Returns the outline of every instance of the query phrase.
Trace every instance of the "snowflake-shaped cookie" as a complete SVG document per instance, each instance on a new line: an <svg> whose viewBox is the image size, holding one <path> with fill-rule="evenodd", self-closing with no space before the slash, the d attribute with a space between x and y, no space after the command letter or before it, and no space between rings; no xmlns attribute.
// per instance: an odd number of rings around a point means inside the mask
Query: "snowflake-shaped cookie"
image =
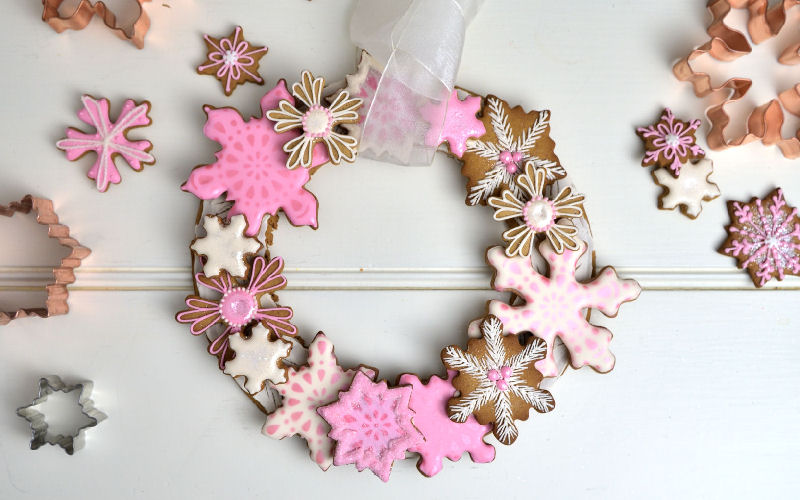
<svg viewBox="0 0 800 500"><path fill-rule="evenodd" d="M205 216L203 226L206 232L206 236L196 239L191 246L196 253L206 257L203 272L207 277L219 275L223 270L227 271L230 275L238 277L244 276L247 270L245 259L246 255L256 253L262 246L256 239L247 237L243 234L247 224L243 214L231 217L229 224L224 225L218 216Z"/></svg>
<svg viewBox="0 0 800 500"><path fill-rule="evenodd" d="M116 122L112 122L109 116L109 101L105 99L97 99L85 94L81 99L84 108L77 114L79 119L97 130L94 134L88 134L73 128L68 128L66 132L67 138L59 140L55 145L60 149L65 151L68 160L73 161L90 152L94 152L98 157L88 173L88 177L96 181L98 191L105 192L111 184L121 183L121 177L114 160L116 156L120 156L136 171L140 171L144 165L154 164L155 159L149 152L153 146L149 140L131 141L125 136L131 129L150 125L151 121L148 115L151 105L148 101L138 103L130 99L125 101Z"/></svg>
<svg viewBox="0 0 800 500"><path fill-rule="evenodd" d="M613 268L607 267L601 270L596 278L587 283L578 282L575 277L576 266L580 257L586 250L586 244L582 241L577 251L566 250L560 255L555 252L546 239L537 248L550 269L550 277L539 274L533 266L530 258L524 257L507 258L501 246L490 248L487 252L487 261L496 271L493 283L495 290L513 292L526 302L518 307L494 300L489 302L488 313L498 317L510 335L528 331L547 343L547 354L545 358L536 362L535 367L546 377L558 376L558 372L553 353L555 338L559 336L569 351L573 368L579 368L587 364L602 374L613 369L615 359L608 347L613 334L606 329L586 322L585 312L586 308L596 308L610 318L616 315L622 303L636 299L642 290L635 280L620 280Z"/></svg>
<svg viewBox="0 0 800 500"><path fill-rule="evenodd" d="M466 96L463 101L458 98L458 90L453 89L448 101L443 124L432 122L441 118L441 106L428 105L422 108L420 113L431 125L426 136L426 143L430 146L438 146L447 141L450 153L461 159L466 149L468 140L481 137L486 133L485 125L476 116L482 105L481 98L477 96Z"/></svg>
<svg viewBox="0 0 800 500"><path fill-rule="evenodd" d="M426 440L408 450L421 455L417 465L419 471L430 478L441 471L443 458L447 458L453 461L459 460L464 452L468 452L474 463L488 463L495 459L495 448L484 442L483 438L492 431L492 425L481 425L471 414L464 423L456 423L448 418L447 407L448 401L456 394L456 390L451 383L457 372L449 370L447 379L435 376L431 377L427 384L423 384L418 375L402 374L397 385L410 385L412 389L410 408L415 412L414 423Z"/></svg>
<svg viewBox="0 0 800 500"><path fill-rule="evenodd" d="M740 268L747 269L755 285L761 287L772 278L783 279L786 274L800 275L800 220L797 209L788 205L784 198L782 189L778 188L763 199L753 198L750 203L734 201L728 203L731 217L731 225L727 228L729 235L719 251L723 254L733 256L738 260Z"/></svg>
<svg viewBox="0 0 800 500"><path fill-rule="evenodd" d="M279 338L274 340L270 339L271 330L259 323L251 329L250 337L246 338L240 335L230 335L229 340L229 346L236 356L231 360L227 361L223 372L234 377L246 377L244 388L251 394L256 394L264 389L268 381L274 384L286 382L286 369L281 360L289 356L293 344Z"/></svg>
<svg viewBox="0 0 800 500"><path fill-rule="evenodd" d="M356 123L344 124L344 128L359 141L359 151L371 153L375 159L398 152L409 152L414 139L414 130L418 121L417 110L406 105L412 100L410 89L396 79L389 77L382 79L383 67L365 51L362 52L356 73L346 76L347 85L345 89L350 95L362 99L363 105L358 111L359 118ZM369 114L369 142L361 142L364 120ZM382 98L373 103L380 82ZM399 162L406 162L408 158L398 157ZM386 147L391 144L391 148Z"/></svg>
<svg viewBox="0 0 800 500"><path fill-rule="evenodd" d="M307 441L311 458L325 471L333 464L333 455L335 443L328 435L331 429L327 422L316 412L317 408L332 403L337 399L339 391L346 390L350 385L357 370L345 370L339 366L332 342L320 331L309 346L307 364L296 369L291 367L287 370L286 382L275 387L283 398L283 406L267 416L262 432L267 436L277 439L298 435ZM361 371L373 379L376 374L375 370L360 366Z"/></svg>
<svg viewBox="0 0 800 500"><path fill-rule="evenodd" d="M550 121L550 114L547 110L527 113L519 106L512 108L505 102L492 95L486 97L481 119L487 132L479 139L467 140L467 148L463 155L462 174L469 178L468 185L467 205L485 204L487 199L500 193L502 189L510 189L515 196L522 197L522 191L512 180L521 172L526 162L533 161L536 167L544 168L550 181L565 177L566 173L554 152L555 142L549 137Z"/></svg>
<svg viewBox="0 0 800 500"><path fill-rule="evenodd" d="M577 228L563 219L582 218L584 195L574 194L570 186L565 186L552 200L545 196L545 189L547 185L547 170L535 166L534 161L528 161L526 165L524 174L518 176L515 180L525 195L520 199L508 189L504 190L501 197L491 197L488 201L489 205L495 209L494 221L516 220L517 224L503 233L503 238L507 243L506 254L511 257L517 255L528 257L533 249L534 239L537 234L544 233L557 253L562 253L565 247L575 251L578 247Z"/></svg>
<svg viewBox="0 0 800 500"><path fill-rule="evenodd" d="M409 407L412 388L407 386L389 389L385 380L375 384L364 372L357 372L349 389L339 393L339 401L319 408L318 412L332 428L328 436L337 441L334 456L334 465L344 465L353 463L359 471L369 468L384 482L389 480L393 461L404 459L407 450L420 444L423 440L422 434L413 426L412 419L414 413Z"/></svg>
<svg viewBox="0 0 800 500"><path fill-rule="evenodd" d="M514 420L527 420L531 407L541 414L551 411L555 405L552 395L547 391L538 388L543 376L531 365L544 357L547 347L542 339L532 338L523 346L515 335L504 335L502 322L494 316L488 316L482 325L483 336L479 339L469 339L466 352L455 344L442 350L442 361L448 369L458 371L458 375L453 381L453 385L460 395L449 400L448 413L452 421L465 422L473 413L481 424L494 423L493 433L500 442L507 445L512 444L519 434Z"/></svg>
<svg viewBox="0 0 800 500"><path fill-rule="evenodd" d="M699 119L687 122L677 119L669 108L666 107L658 123L645 127L639 127L636 131L645 143L645 155L642 161L642 166L650 166L655 165L669 169L675 177L679 176L683 164L701 159L705 156L705 152L696 143L695 134L701 123Z"/></svg>
<svg viewBox="0 0 800 500"><path fill-rule="evenodd" d="M243 214L247 221L247 236L258 235L264 214L277 215L278 210L283 210L292 225L317 227L317 199L304 187L311 175L307 169L286 169L287 155L283 149L284 142L299 136L295 131L288 131L284 134L275 133L272 122L265 118L252 118L246 122L236 109L205 106L208 117L204 130L206 137L221 144L223 149L216 153L217 162L195 168L182 188L204 200L212 200L226 192L226 200L235 202L229 216ZM294 102L286 87L285 82L281 80L261 101L262 113L273 108L282 100ZM315 148L313 166L321 165L328 160L324 150Z"/></svg>
<svg viewBox="0 0 800 500"><path fill-rule="evenodd" d="M656 169L652 174L655 180L656 184L664 188L663 192L659 197L659 208L665 210L673 210L678 207L685 216L694 219L701 213L703 201L710 201L720 196L720 191L717 185L710 181L710 176L713 172L713 162L707 158L695 163L689 163L682 166L680 176L676 178L663 169Z"/></svg>
<svg viewBox="0 0 800 500"><path fill-rule="evenodd" d="M215 76L223 86L225 95L230 96L238 85L250 81L260 85L264 83L258 72L260 59L267 53L268 49L262 46L252 46L245 40L241 27L237 26L228 37L214 38L208 35L203 35L207 48L207 60L197 68L197 73Z"/></svg>
<svg viewBox="0 0 800 500"><path fill-rule="evenodd" d="M290 130L301 129L301 135L287 141L282 148L289 154L286 164L287 168L293 169L299 166L306 168L311 167L313 162L312 153L315 144L320 142L324 145L333 164L338 164L342 161L351 162L355 160L358 142L356 138L340 133L336 129L343 124L357 122L359 117L357 110L363 104L360 98L351 98L347 91L340 91L328 107L322 104L322 95L325 83L323 78L316 78L308 71L303 71L300 81L292 85L292 93L304 106L303 111L296 109L294 101L283 99L278 104L278 108L266 112L264 116L275 122L274 127L275 131L282 133Z"/></svg>
<svg viewBox="0 0 800 500"><path fill-rule="evenodd" d="M245 327L258 321L262 321L280 335L297 335L296 327L289 322L293 315L292 309L287 307L262 307L262 297L267 296L276 301L274 293L286 286L286 279L281 273L284 265L282 257L275 257L267 265L266 258L259 256L254 259L250 273L249 283L246 287L234 280L228 272L223 270L218 277L209 277L199 272L195 277L197 283L222 295L219 300L208 300L196 295L187 296L185 303L190 308L175 315L178 322L191 324L190 330L193 335L200 335L205 333L213 326L220 323L227 325L223 333L210 344L208 349L209 353L219 357L220 369L224 369L229 338L232 334L241 332Z"/></svg>

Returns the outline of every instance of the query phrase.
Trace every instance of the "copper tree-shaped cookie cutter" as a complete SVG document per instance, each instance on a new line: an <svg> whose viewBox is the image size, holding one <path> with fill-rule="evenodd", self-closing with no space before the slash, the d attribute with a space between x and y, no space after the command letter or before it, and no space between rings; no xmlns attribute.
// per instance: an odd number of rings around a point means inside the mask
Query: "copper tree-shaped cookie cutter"
<svg viewBox="0 0 800 500"><path fill-rule="evenodd" d="M139 10L138 16L131 27L127 29L117 25L116 15L101 1L82 0L71 14L62 17L58 10L65 0L42 0L43 6L42 20L52 27L58 34L68 29L80 30L86 27L96 14L103 21L106 26L120 38L131 42L140 50L144 45L144 38L150 26L150 21L144 9L142 4L151 0L136 0Z"/></svg>
<svg viewBox="0 0 800 500"><path fill-rule="evenodd" d="M0 215L10 217L16 213L27 214L33 211L36 215L37 224L48 226L48 237L57 240L59 244L70 249L70 254L62 259L59 266L53 269L54 281L46 285L47 297L45 308L21 308L13 312L0 312L0 325L8 324L11 320L32 316L47 317L66 314L69 310L67 302L68 296L67 286L75 281L74 269L80 266L83 259L90 255L91 251L69 235L69 227L59 223L59 219L54 210L52 201L27 195L21 201L10 203L7 207L0 205Z"/></svg>
<svg viewBox="0 0 800 500"><path fill-rule="evenodd" d="M712 126L706 137L709 147L714 150L721 150L759 140L765 145L777 145L787 158L800 158L800 128L792 138L783 138L781 131L784 120L784 110L800 117L800 83L778 94L777 98L754 108L748 117L745 134L727 140L724 133L731 120L725 109L726 105L742 98L753 84L750 79L733 77L715 88L708 74L694 70L691 65L692 61L706 54L719 61L728 62L751 53L753 49L744 34L726 25L724 19L732 9L747 9L749 16L747 30L754 44L759 44L777 35L786 23L788 10L799 4L800 0L784 0L770 8L767 0L709 0L707 7L713 18L706 31L712 37L674 65L673 72L679 80L692 83L696 96L701 97L719 93L724 97L721 102L710 107L706 112ZM778 58L779 63L789 65L800 64L800 43L787 47Z"/></svg>

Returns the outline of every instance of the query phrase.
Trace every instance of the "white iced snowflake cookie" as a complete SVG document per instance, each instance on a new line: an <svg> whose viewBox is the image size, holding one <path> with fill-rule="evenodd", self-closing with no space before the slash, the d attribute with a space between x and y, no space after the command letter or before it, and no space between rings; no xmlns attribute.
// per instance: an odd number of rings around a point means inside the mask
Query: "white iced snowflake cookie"
<svg viewBox="0 0 800 500"><path fill-rule="evenodd" d="M681 166L679 176L675 177L665 169L658 169L653 172L655 183L665 189L659 197L659 208L663 210L673 210L679 207L682 214L694 220L700 213L703 201L710 201L720 196L720 191L717 185L709 180L710 176L713 172L713 162L707 158L694 163L688 162Z"/></svg>
<svg viewBox="0 0 800 500"><path fill-rule="evenodd" d="M224 225L218 216L205 216L204 227L207 236L195 240L190 248L200 255L205 256L206 260L203 266L203 272L207 277L218 276L223 269L233 276L241 277L245 275L247 271L245 256L249 254L255 254L262 246L256 239L245 236L246 221L243 215L236 215L230 218L229 224Z"/></svg>
<svg viewBox="0 0 800 500"><path fill-rule="evenodd" d="M229 339L229 347L235 354L235 358L226 362L224 372L234 377L242 376L246 378L245 388L251 395L262 391L268 380L276 385L286 381L286 369L281 361L288 356L292 347L291 343L278 339L273 341L269 339L270 330L261 323L252 328L250 338L245 338L240 335L232 335Z"/></svg>

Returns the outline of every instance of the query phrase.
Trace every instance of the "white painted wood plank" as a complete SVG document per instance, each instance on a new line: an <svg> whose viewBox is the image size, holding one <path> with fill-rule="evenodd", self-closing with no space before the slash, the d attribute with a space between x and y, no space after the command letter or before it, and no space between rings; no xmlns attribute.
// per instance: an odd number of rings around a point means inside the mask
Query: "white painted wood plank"
<svg viewBox="0 0 800 500"><path fill-rule="evenodd" d="M796 360L800 350L796 309L798 291L766 295L754 292L645 293L638 302L624 305L618 318L601 321L616 334L612 347L618 359L616 370L605 377L589 370L569 371L555 384L556 410L521 424L521 436L515 446L499 448L494 464L447 463L441 475L432 480L419 476L411 459L396 465L390 485L348 467L319 472L297 440L276 442L258 434L262 417L229 379L217 371L202 342L168 317L181 305L181 292L113 293L77 292L69 317L14 322L0 334L0 399L8 410L0 412L0 468L6 472L0 484L1 498L85 498L90 487L92 497L172 497L215 498L223 494L315 497L337 491L356 498L413 496L428 498L445 496L529 498L532 494L546 498L735 498L785 496L800 486L793 468L800 458L800 439L795 431L800 405L794 395L800 372ZM321 328L332 338L345 365L369 360L390 378L405 370L427 373L439 367L438 352L446 344L465 341L465 323L481 311L487 294L476 292L285 292L281 298L296 309L299 328L306 338ZM29 452L27 426L10 409L31 401L38 376L51 373L95 380L97 406L109 413L109 419L90 432L87 447L71 458L53 447Z"/></svg>

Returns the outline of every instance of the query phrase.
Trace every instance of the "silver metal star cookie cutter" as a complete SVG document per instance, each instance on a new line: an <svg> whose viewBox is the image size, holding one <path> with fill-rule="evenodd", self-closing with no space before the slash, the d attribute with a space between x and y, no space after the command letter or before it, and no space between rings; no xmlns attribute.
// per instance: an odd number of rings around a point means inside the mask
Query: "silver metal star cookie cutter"
<svg viewBox="0 0 800 500"><path fill-rule="evenodd" d="M32 439L30 443L30 449L35 450L45 444L57 445L64 449L67 454L71 455L84 446L85 442L84 434L86 429L96 426L99 422L107 418L106 414L96 409L91 398L93 384L90 380L70 385L65 384L59 376L51 375L40 379L38 397L34 399L31 405L17 409L17 414L29 421L32 432ZM49 436L48 431L49 427L44 414L35 408L45 402L51 394L58 392L69 393L76 390L80 390L78 402L82 414L88 418L89 422L75 430L74 434Z"/></svg>

